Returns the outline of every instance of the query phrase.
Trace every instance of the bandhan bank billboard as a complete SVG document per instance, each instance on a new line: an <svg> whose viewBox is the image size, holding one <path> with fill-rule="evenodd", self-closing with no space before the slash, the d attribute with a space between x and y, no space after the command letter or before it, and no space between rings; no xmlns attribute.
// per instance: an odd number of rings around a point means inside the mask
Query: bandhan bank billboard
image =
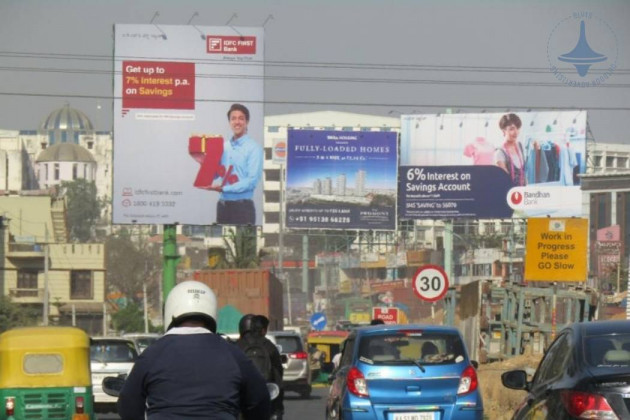
<svg viewBox="0 0 630 420"><path fill-rule="evenodd" d="M114 128L113 223L166 224L179 223L205 225L210 224L262 224L263 111L263 28L235 28L155 25L115 25ZM241 104L249 113L249 122L242 107L230 114L236 118L231 124L227 114L233 103ZM247 208L246 212L233 212L234 208Z"/></svg>
<svg viewBox="0 0 630 420"><path fill-rule="evenodd" d="M586 171L586 111L532 112L422 115L402 115L401 120L401 134L399 180L399 217L407 219L444 218L572 217L581 215L582 205L579 174Z"/></svg>

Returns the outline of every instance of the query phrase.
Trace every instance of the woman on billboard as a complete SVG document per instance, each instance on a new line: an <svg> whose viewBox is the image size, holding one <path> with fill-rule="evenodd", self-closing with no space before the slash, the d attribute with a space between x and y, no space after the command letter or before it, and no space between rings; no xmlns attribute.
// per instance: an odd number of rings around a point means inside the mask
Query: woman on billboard
<svg viewBox="0 0 630 420"><path fill-rule="evenodd" d="M525 154L522 146L518 138L522 124L521 120L515 113L510 113L502 116L499 122L499 126L503 133L504 142L501 147L497 148L494 156L496 165L500 167L510 175L511 181L513 186L522 186L526 185L525 170Z"/></svg>

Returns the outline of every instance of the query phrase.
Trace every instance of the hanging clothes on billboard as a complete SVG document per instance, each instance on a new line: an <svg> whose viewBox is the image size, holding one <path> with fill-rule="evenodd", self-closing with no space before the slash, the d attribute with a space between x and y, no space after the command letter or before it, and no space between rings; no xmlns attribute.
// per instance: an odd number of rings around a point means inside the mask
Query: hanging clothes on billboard
<svg viewBox="0 0 630 420"><path fill-rule="evenodd" d="M540 144L531 138L528 141L525 149L526 151L525 172L527 184L533 184L547 181L549 169L545 153L541 149Z"/></svg>
<svg viewBox="0 0 630 420"><path fill-rule="evenodd" d="M463 154L467 157L472 157L474 165L493 165L494 161L495 147L491 144L486 141L485 137L477 137L474 141L470 143L465 146Z"/></svg>

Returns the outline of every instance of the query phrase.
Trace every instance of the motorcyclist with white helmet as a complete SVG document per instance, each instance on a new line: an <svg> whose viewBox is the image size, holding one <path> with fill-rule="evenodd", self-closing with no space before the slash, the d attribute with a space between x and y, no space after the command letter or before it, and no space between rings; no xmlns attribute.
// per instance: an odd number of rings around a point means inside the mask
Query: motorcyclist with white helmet
<svg viewBox="0 0 630 420"><path fill-rule="evenodd" d="M168 296L164 307L166 334L150 346L139 356L120 393L118 403L118 411L122 420L137 420L145 418L145 411L149 420L192 419L196 418L228 420L236 420L241 412L244 419L270 419L270 400L265 381L251 361L235 346L230 344L216 334L217 297L207 285L194 281L186 281L175 286Z"/></svg>

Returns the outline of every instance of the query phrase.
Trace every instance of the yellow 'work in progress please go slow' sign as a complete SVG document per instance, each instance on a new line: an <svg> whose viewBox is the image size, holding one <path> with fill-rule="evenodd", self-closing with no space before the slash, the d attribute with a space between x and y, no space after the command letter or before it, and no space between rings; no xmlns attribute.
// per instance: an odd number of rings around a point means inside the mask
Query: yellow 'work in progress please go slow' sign
<svg viewBox="0 0 630 420"><path fill-rule="evenodd" d="M529 218L527 224L527 234L525 264L525 281L552 281L585 282L587 277L587 246L588 224L586 219L570 218Z"/></svg>

